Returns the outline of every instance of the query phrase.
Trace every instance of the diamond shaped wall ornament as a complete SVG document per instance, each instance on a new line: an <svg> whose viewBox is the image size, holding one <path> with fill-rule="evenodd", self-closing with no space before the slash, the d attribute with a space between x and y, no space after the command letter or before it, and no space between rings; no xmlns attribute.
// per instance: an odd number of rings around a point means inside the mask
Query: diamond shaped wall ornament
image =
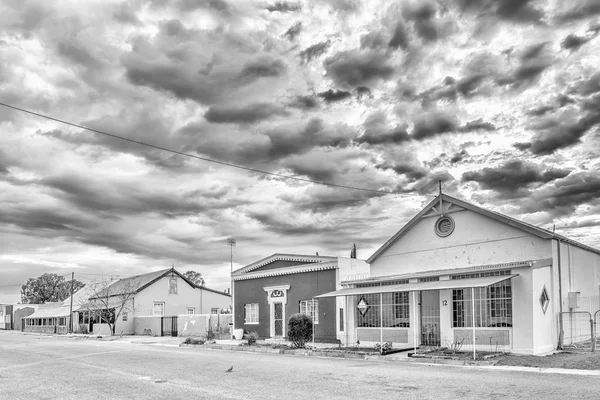
<svg viewBox="0 0 600 400"><path fill-rule="evenodd" d="M546 289L545 286L544 286L541 294L539 300L544 314L545 314L549 305L550 301L550 299Z"/></svg>
<svg viewBox="0 0 600 400"><path fill-rule="evenodd" d="M357 305L357 308L362 316L364 316L367 312L370 306L369 305L364 297L363 295Z"/></svg>

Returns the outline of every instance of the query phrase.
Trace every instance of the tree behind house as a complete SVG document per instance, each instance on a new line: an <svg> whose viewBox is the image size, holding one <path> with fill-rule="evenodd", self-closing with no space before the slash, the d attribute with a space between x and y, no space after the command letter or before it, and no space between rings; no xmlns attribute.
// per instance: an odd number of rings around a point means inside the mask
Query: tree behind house
<svg viewBox="0 0 600 400"><path fill-rule="evenodd" d="M182 275L193 283L199 286L203 286L205 285L205 281L201 273L191 270L189 270Z"/></svg>
<svg viewBox="0 0 600 400"><path fill-rule="evenodd" d="M133 280L116 285L117 282L109 281L99 281L90 283L90 296L88 301L80 310L89 311L91 316L99 316L100 323L106 323L109 327L112 336L115 334L115 330L116 322L122 314L130 311L134 311L131 302L139 285L138 280Z"/></svg>
<svg viewBox="0 0 600 400"><path fill-rule="evenodd" d="M25 284L21 288L21 302L29 304L44 304L48 302L56 302L63 301L71 295L71 289L74 293L85 285L77 280L73 280L73 289L71 286L71 280L68 280L63 276L51 273L46 273L36 278L29 278Z"/></svg>

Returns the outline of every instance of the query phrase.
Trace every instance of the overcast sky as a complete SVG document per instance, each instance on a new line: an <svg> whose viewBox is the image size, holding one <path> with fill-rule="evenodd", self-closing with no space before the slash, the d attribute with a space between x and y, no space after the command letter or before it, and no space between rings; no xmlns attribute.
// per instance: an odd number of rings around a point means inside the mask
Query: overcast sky
<svg viewBox="0 0 600 400"><path fill-rule="evenodd" d="M345 185L400 192L396 195L327 187L248 172L147 148L0 107L0 292L45 272L74 273L83 281L101 275L131 275L168 267L202 272L210 288L225 289L228 285L230 254L226 239L235 236L234 269L277 252L348 256L353 242L357 245L359 258L367 258L437 193L437 181L442 179L445 192L490 209L551 229L590 245L600 245L600 177L598 170L600 109L600 3L596 0L487 0L389 1L319 0L295 2L206 0L52 1L3 0L0 5L0 101L104 131L199 156L271 172Z"/></svg>

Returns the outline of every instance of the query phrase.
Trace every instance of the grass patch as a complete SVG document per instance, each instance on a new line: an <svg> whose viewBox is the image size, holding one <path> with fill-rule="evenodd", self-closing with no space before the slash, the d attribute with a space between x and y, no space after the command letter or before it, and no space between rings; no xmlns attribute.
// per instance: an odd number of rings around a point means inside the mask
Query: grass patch
<svg viewBox="0 0 600 400"><path fill-rule="evenodd" d="M205 344L205 340L201 339L197 339L188 337L188 338L185 339L183 343L186 344L197 345L201 345Z"/></svg>

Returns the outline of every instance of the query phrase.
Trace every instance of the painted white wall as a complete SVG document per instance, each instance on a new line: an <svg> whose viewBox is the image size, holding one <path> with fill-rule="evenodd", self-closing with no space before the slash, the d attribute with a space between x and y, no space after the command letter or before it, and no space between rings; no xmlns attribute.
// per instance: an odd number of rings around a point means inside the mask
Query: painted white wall
<svg viewBox="0 0 600 400"><path fill-rule="evenodd" d="M554 322L554 308L551 300L545 314L544 314L540 299L544 286L550 298L554 296L552 284L552 267L548 266L542 268L532 269L532 298L533 338L533 354L541 354L551 352L556 346L556 325Z"/></svg>
<svg viewBox="0 0 600 400"><path fill-rule="evenodd" d="M336 297L336 327L337 339L341 341L344 345L350 345L356 342L355 333L355 317L354 310L356 302L353 295L348 297ZM336 270L336 291L342 288L341 282L351 280L364 279L370 277L370 265L364 260L342 257L338 257L338 267ZM340 330L340 309L343 309L343 319L344 331Z"/></svg>
<svg viewBox="0 0 600 400"><path fill-rule="evenodd" d="M197 288L198 296L199 300L198 304L195 309L197 314L210 314L212 308L217 308L221 310L230 308L232 303L232 297L225 294L217 293L207 290L201 288Z"/></svg>
<svg viewBox="0 0 600 400"><path fill-rule="evenodd" d="M534 334L532 313L533 307L533 295L532 268L520 268L516 271L519 275L511 280L512 290L513 326L512 351L516 353L533 354L533 340Z"/></svg>
<svg viewBox="0 0 600 400"><path fill-rule="evenodd" d="M372 262L370 270L371 277L420 272L429 270L463 268L471 266L547 258L551 257L552 252L550 240L541 239L511 226L499 222L469 210L448 214L455 220L455 231L447 237L443 238L436 235L434 228L437 217L423 218Z"/></svg>
<svg viewBox="0 0 600 400"><path fill-rule="evenodd" d="M199 291L192 287L184 280L177 276L177 294L169 294L169 277L165 276L141 291L135 297L135 316L144 316L153 315L153 308L154 302L165 302L164 316L174 316L187 313L187 307L195 307L197 310L200 304L200 299Z"/></svg>

